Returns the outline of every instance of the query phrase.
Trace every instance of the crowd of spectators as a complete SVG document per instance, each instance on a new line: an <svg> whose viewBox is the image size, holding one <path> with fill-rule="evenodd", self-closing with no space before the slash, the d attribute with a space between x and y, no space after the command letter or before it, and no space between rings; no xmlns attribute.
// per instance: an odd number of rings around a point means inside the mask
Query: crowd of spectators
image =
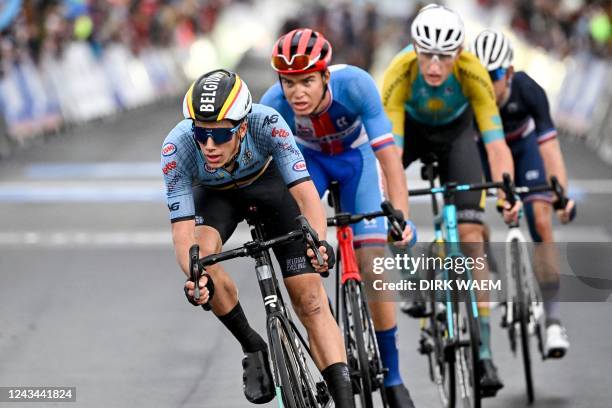
<svg viewBox="0 0 612 408"><path fill-rule="evenodd" d="M36 63L47 57L60 58L65 47L72 41L87 41L98 55L109 43L118 42L128 46L136 56L144 48L152 45L163 46L171 44L188 46L196 36L209 32L213 27L221 9L237 0L5 0L4 5L0 4L0 24L6 24L0 27L0 65L5 68L23 58L29 58ZM17 11L15 15L9 15L13 9Z"/></svg>
<svg viewBox="0 0 612 408"><path fill-rule="evenodd" d="M609 58L612 54L612 0L478 0L479 4L488 7L503 7L511 11L511 17L510 24L513 30L527 39L530 43L552 51L561 57L582 52L588 52L601 58Z"/></svg>

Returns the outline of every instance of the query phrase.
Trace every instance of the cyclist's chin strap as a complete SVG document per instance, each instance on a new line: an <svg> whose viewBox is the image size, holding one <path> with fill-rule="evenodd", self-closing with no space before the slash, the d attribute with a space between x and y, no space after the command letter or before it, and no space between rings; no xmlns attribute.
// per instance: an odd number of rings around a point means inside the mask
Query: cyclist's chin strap
<svg viewBox="0 0 612 408"><path fill-rule="evenodd" d="M324 90L322 95L319 101L315 107L311 112L309 115L309 116L313 116L317 115L317 111L325 99L326 95L328 91L328 83L326 80L324 83Z"/></svg>
<svg viewBox="0 0 612 408"><path fill-rule="evenodd" d="M243 139L247 136L245 134L242 138L241 136L239 143L238 141L238 146L237 151L232 157L232 158L227 161L222 167L227 170L231 172L232 170L230 169L234 164L237 160L240 155L242 146Z"/></svg>

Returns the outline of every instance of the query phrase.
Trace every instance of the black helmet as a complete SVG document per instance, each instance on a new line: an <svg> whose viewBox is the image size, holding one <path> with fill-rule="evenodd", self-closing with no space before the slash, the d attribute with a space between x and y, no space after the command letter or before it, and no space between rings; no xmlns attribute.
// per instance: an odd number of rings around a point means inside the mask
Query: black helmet
<svg viewBox="0 0 612 408"><path fill-rule="evenodd" d="M240 121L251 111L252 103L252 98L247 86L235 72L219 69L207 73L195 80L189 88L183 100L183 114L184 118L206 122L213 122L227 119L233 121Z"/></svg>

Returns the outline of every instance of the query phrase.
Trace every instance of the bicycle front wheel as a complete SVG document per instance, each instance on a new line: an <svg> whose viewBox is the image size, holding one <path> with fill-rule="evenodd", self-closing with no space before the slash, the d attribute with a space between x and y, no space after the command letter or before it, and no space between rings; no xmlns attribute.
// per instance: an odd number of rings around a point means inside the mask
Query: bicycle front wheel
<svg viewBox="0 0 612 408"><path fill-rule="evenodd" d="M527 398L529 403L533 403L535 396L531 365L529 322L531 317L530 307L531 301L527 287L528 283L525 274L525 257L520 247L521 243L515 239L511 241L513 273L515 278L516 286L516 298L517 311L516 318L518 321L522 355L526 385Z"/></svg>
<svg viewBox="0 0 612 408"><path fill-rule="evenodd" d="M351 279L346 282L343 288L343 310L344 322L345 342L353 386L354 393L359 395L360 407L373 408L372 391L372 385L369 360L365 344L364 320L361 305L360 287L357 281Z"/></svg>
<svg viewBox="0 0 612 408"><path fill-rule="evenodd" d="M281 399L285 408L315 408L322 407L318 399L317 387L307 366L305 357L298 339L287 322L278 317L272 317L268 324L268 331L272 357L274 365L276 392L277 398Z"/></svg>
<svg viewBox="0 0 612 408"><path fill-rule="evenodd" d="M456 350L456 362L457 384L459 388L459 397L465 408L481 408L480 376L479 359L480 337L477 315L474 309L475 305L467 295L464 300L456 304L456 316L458 341Z"/></svg>

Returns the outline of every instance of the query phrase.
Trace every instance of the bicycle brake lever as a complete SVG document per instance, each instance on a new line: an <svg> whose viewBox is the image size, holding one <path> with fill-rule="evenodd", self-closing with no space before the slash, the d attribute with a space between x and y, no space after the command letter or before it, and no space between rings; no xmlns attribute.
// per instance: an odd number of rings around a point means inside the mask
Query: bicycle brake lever
<svg viewBox="0 0 612 408"><path fill-rule="evenodd" d="M396 235L392 238L395 239L399 237L400 241L404 229L406 225L406 221L404 220L403 215L400 211L396 210L391 203L387 199L381 203L381 207L383 211L387 217L391 225L392 229L392 235Z"/></svg>
<svg viewBox="0 0 612 408"><path fill-rule="evenodd" d="M195 244L191 246L189 252L190 266L189 266L191 277L194 283L194 298L196 301L199 300L200 294L199 285L199 281L201 277L202 272L199 263L199 244Z"/></svg>
<svg viewBox="0 0 612 408"><path fill-rule="evenodd" d="M313 251L316 257L318 265L323 265L324 261L319 251L319 248L321 245L317 234L312 228L305 217L302 215L295 217L301 228L305 242Z"/></svg>
<svg viewBox="0 0 612 408"><path fill-rule="evenodd" d="M508 173L504 173L503 176L503 188L502 188L505 194L507 200L511 207L512 208L516 202L515 192L515 188L513 183Z"/></svg>
<svg viewBox="0 0 612 408"><path fill-rule="evenodd" d="M551 176L550 180L552 188L554 193L557 198L554 208L558 210L566 207L569 200L565 195L563 186L559 182L557 176Z"/></svg>

